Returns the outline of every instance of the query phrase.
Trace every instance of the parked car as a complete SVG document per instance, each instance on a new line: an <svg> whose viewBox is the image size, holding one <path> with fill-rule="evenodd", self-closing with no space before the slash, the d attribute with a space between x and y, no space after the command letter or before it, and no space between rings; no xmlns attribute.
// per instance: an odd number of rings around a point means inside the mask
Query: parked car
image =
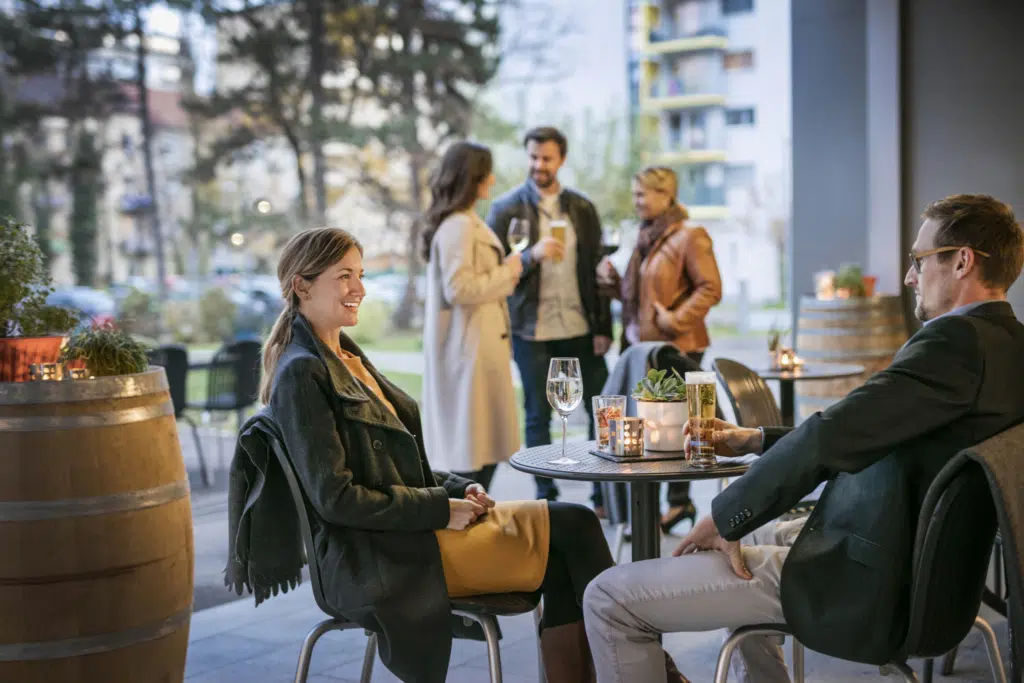
<svg viewBox="0 0 1024 683"><path fill-rule="evenodd" d="M47 304L62 306L79 312L82 316L82 320L76 331L93 327L97 327L115 322L116 318L117 306L114 297L104 291L86 287L77 286L55 290L47 298Z"/></svg>

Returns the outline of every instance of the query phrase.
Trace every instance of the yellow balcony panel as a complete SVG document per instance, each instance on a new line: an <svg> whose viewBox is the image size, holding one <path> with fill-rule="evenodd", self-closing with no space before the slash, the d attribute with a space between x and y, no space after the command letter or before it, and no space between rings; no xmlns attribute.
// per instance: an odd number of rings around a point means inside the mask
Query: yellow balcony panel
<svg viewBox="0 0 1024 683"><path fill-rule="evenodd" d="M648 97L644 103L644 109L649 112L671 110L714 107L719 106L725 106L727 97L723 94L712 94L692 94L655 97Z"/></svg>
<svg viewBox="0 0 1024 683"><path fill-rule="evenodd" d="M728 46L728 40L725 36L706 35L645 42L642 48L643 54L649 56L675 54L708 50L725 50Z"/></svg>
<svg viewBox="0 0 1024 683"><path fill-rule="evenodd" d="M658 162L665 165L682 164L696 164L720 162L726 161L727 157L727 151L720 149L713 150L686 150L663 152L658 155Z"/></svg>
<svg viewBox="0 0 1024 683"><path fill-rule="evenodd" d="M726 206L692 205L688 204L686 206L691 222L722 220L729 218L730 214L729 208Z"/></svg>

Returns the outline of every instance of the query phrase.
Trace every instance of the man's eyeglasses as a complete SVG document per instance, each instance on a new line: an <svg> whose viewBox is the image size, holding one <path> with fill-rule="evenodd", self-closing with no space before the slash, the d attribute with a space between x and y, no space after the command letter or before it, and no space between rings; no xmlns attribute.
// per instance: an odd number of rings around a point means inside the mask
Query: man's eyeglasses
<svg viewBox="0 0 1024 683"><path fill-rule="evenodd" d="M970 249L976 254L985 257L990 257L988 253L971 247L961 246L945 246L918 253L911 251L909 254L910 261L915 270L920 273L921 269L921 263L924 258L928 256L940 253L944 253L958 250L962 248L966 248Z"/></svg>

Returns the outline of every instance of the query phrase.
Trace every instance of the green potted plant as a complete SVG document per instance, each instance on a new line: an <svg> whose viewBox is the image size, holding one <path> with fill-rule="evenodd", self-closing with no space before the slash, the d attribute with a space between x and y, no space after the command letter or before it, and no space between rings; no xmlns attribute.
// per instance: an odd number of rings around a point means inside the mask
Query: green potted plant
<svg viewBox="0 0 1024 683"><path fill-rule="evenodd" d="M837 273L835 280L836 291L838 298L847 298L864 297L866 291L864 277L861 266L854 264L845 264L840 267Z"/></svg>
<svg viewBox="0 0 1024 683"><path fill-rule="evenodd" d="M47 297L53 290L50 278L44 266L41 250L24 225L11 218L2 218L0 222L0 336L0 382L27 381L31 364L56 362L67 333L80 321L78 314L68 309L46 304Z"/></svg>
<svg viewBox="0 0 1024 683"><path fill-rule="evenodd" d="M644 435L645 449L655 451L681 451L684 445L683 428L688 418L686 402L686 388L684 379L673 367L671 375L665 370L651 370L636 386L632 395L637 403L637 416L644 419Z"/></svg>
<svg viewBox="0 0 1024 683"><path fill-rule="evenodd" d="M134 374L145 372L148 367L147 347L127 333L112 327L101 327L86 330L72 336L62 350L60 360L72 366L83 364L89 377L104 377Z"/></svg>

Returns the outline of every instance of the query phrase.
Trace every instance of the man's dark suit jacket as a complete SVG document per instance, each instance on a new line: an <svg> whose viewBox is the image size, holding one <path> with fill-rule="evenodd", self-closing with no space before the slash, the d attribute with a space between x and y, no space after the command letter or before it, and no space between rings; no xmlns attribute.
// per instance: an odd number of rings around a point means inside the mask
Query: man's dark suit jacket
<svg viewBox="0 0 1024 683"><path fill-rule="evenodd" d="M808 647L835 656L867 663L885 664L896 652L906 636L915 527L923 499L935 475L957 453L1024 420L1024 329L1007 302L988 302L959 315L937 317L910 338L887 369L879 372L841 401L811 417L794 430L766 430L766 450L745 475L736 480L712 501L714 523L727 540L736 540L783 514L824 480L829 482L784 563L781 581L781 599L786 621Z"/></svg>

